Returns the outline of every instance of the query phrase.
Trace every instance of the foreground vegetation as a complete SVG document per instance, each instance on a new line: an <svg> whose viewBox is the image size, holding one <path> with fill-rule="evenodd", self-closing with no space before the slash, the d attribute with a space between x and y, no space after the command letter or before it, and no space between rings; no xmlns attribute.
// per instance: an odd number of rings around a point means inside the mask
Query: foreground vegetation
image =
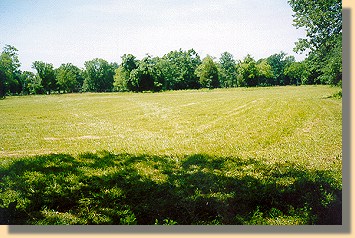
<svg viewBox="0 0 355 238"><path fill-rule="evenodd" d="M260 160L229 157L215 157L199 154L176 158L146 155L134 156L127 154L114 155L107 152L100 152L95 154L87 153L75 157L64 154L37 156L3 163L1 167L2 180L1 203L2 223L19 224L268 224L277 225L300 224L341 224L341 177L339 164L328 170L310 169L296 162L278 163L270 164Z"/></svg>
<svg viewBox="0 0 355 238"><path fill-rule="evenodd" d="M0 101L0 114L2 121L0 128L0 190L0 223L5 224L341 224L342 158L342 105L338 88L326 86L295 86L293 87L246 88L215 90L177 91L158 93L139 93L71 94L64 95L13 97Z"/></svg>

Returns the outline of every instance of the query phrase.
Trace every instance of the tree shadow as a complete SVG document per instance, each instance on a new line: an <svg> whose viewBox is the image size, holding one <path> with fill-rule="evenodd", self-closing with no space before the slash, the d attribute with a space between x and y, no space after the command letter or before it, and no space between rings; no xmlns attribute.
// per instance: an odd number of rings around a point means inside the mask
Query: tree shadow
<svg viewBox="0 0 355 238"><path fill-rule="evenodd" d="M188 155L177 158L149 155L112 154L106 151L96 153L85 153L75 157L65 154L55 154L10 160L0 166L0 215L0 224L208 224L285 224L291 220L293 224L342 224L342 206L341 185L332 171L310 170L294 164L280 164L268 165L259 160L228 157L216 157L202 154Z"/></svg>

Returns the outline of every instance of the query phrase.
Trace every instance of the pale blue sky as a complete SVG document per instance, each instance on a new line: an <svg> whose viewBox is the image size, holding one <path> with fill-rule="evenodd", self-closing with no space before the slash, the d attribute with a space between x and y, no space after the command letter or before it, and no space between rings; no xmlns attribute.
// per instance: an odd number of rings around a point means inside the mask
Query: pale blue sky
<svg viewBox="0 0 355 238"><path fill-rule="evenodd" d="M70 62L82 68L84 62L96 58L103 58L111 62L120 62L122 54L132 53L140 59L148 53L154 56L162 56L172 50L193 48L203 57L209 54L217 58L225 51L232 53L236 59L241 59L249 53L256 59L263 58L282 51L295 56L297 60L302 60L306 56L295 54L292 50L297 39L304 37L305 32L292 26L292 9L285 0L174 0L58 0L0 0L0 47L9 44L15 46L19 51L19 58L22 64L21 70L30 70L33 61L40 60L51 63L56 67L63 63Z"/></svg>

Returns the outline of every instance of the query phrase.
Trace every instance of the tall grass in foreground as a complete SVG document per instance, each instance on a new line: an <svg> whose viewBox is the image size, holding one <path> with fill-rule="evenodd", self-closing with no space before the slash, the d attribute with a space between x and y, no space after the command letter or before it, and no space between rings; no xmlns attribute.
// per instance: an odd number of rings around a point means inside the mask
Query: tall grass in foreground
<svg viewBox="0 0 355 238"><path fill-rule="evenodd" d="M339 168L328 170L311 170L295 163L280 163L271 165L254 159L244 159L229 157L215 157L199 154L175 158L160 156L120 154L116 155L104 151L99 153L86 153L75 157L64 154L56 154L4 161L1 166L1 188L0 203L1 215L0 220L1 224L263 224L278 225L301 224L341 224L341 176Z"/></svg>

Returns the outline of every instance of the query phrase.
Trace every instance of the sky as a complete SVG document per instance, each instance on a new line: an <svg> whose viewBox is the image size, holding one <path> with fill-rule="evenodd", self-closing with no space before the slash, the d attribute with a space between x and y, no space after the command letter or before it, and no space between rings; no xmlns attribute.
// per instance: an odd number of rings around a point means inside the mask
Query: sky
<svg viewBox="0 0 355 238"><path fill-rule="evenodd" d="M30 68L34 61L39 60L52 64L57 68L63 63L72 63L79 67L84 67L84 62L96 58L102 58L110 62L121 62L122 54L134 54L139 60L147 54L160 57L173 50L187 50L193 48L203 58L208 54L218 59L222 53L226 51L232 54L236 60L242 60L248 53L257 60L282 51L290 55L295 56L296 60L303 60L306 55L293 53L293 49L297 40L305 37L305 31L293 26L292 9L285 0L157 0L18 0L0 0L0 47L2 48L7 44L17 48L22 70L34 71Z"/></svg>

